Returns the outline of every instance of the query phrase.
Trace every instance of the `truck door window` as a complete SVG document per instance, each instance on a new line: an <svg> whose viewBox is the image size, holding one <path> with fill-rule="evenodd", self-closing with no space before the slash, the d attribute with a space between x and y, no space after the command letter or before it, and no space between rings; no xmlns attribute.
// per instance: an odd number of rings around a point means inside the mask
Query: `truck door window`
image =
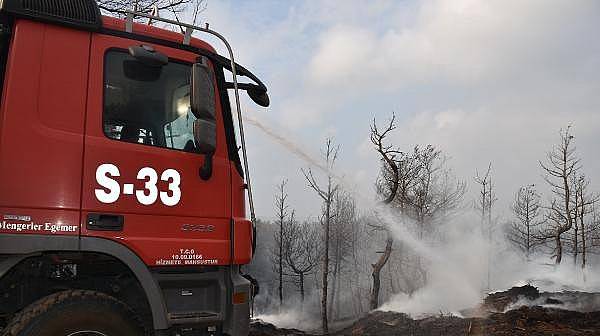
<svg viewBox="0 0 600 336"><path fill-rule="evenodd" d="M172 61L160 68L146 66L124 51L110 50L105 57L104 103L103 122L104 132L107 137L117 140L192 152L196 149L193 134L193 123L196 119L190 109L190 77L191 65Z"/></svg>

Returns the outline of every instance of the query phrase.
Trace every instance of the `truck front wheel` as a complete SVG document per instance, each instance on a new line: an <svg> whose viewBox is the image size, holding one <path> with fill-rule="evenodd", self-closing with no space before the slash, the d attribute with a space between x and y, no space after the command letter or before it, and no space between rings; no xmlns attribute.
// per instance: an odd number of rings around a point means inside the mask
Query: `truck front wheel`
<svg viewBox="0 0 600 336"><path fill-rule="evenodd" d="M133 312L123 303L110 296L98 292L82 290L68 290L50 295L41 299L27 307L15 316L2 332L2 336L24 336L29 335L46 336L144 336L143 328Z"/></svg>

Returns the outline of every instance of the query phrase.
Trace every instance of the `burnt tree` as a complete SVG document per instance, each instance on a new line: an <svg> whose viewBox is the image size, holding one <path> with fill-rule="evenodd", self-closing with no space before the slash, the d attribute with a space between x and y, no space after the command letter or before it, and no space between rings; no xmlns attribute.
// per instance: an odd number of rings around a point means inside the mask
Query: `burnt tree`
<svg viewBox="0 0 600 336"><path fill-rule="evenodd" d="M577 256L581 253L581 267L585 268L587 264L587 260L590 248L589 239L589 234L598 228L587 218L593 214L595 206L599 199L599 195L589 192L589 186L590 182L584 174L574 175L572 181L573 198L574 226L574 231L572 237L574 263L577 264Z"/></svg>
<svg viewBox="0 0 600 336"><path fill-rule="evenodd" d="M320 261L321 251L320 237L316 224L308 221L301 223L295 220L293 213L283 235L284 245L284 265L286 275L293 278L295 284L300 292L302 305L305 300L305 287L306 277L314 273L318 266Z"/></svg>
<svg viewBox="0 0 600 336"><path fill-rule="evenodd" d="M573 194L571 179L581 169L580 160L575 154L574 137L571 133L571 126L568 126L565 130L561 130L559 144L555 145L551 151L547 153L546 162L540 162L540 166L545 174L544 179L551 189L553 197L548 208L547 218L550 225L544 234L545 238L554 240L555 246L553 256L556 264L561 264L563 255L563 235L573 228L575 213L573 207Z"/></svg>
<svg viewBox="0 0 600 336"><path fill-rule="evenodd" d="M348 193L341 189L335 194L333 205L333 209L334 213L331 224L331 250L332 274L331 293L329 303L329 312L334 321L340 317L341 307L341 294L342 290L341 286L347 282L342 280L349 260L352 256L353 239L354 235L353 229L355 228L354 223L357 219L355 199Z"/></svg>
<svg viewBox="0 0 600 336"><path fill-rule="evenodd" d="M321 284L321 311L322 329L325 334L328 334L328 279L330 264L330 227L333 214L332 209L332 202L339 186L335 181L333 171L339 150L339 146L335 146L332 139L326 139L325 147L322 154L325 160L326 175L326 181L323 187L318 183L311 169L301 170L309 187L314 190L323 202L323 212L321 220L323 231L323 236L322 240L323 246Z"/></svg>
<svg viewBox="0 0 600 336"><path fill-rule="evenodd" d="M281 183L277 185L277 193L275 197L276 223L277 227L277 231L274 232L274 240L276 244L275 248L273 252L274 262L276 266L276 273L278 276L278 291L279 305L283 305L283 281L284 271L283 267L284 257L284 246L285 242L284 237L284 232L288 223L288 218L290 215L290 208L288 204L288 195L286 191L287 180L283 179Z"/></svg>
<svg viewBox="0 0 600 336"><path fill-rule="evenodd" d="M388 124L381 131L378 127L375 118L371 126L370 139L380 157L382 165L384 183L380 183L378 189L383 198L381 202L386 205L392 203L396 198L400 184L400 171L396 157L402 155L402 152L385 143L387 136L396 128L395 121L395 115L393 115ZM392 252L393 244L393 239L388 227L384 225L376 225L375 229L385 231L386 239L385 247L377 261L372 266L372 277L373 281L370 298L370 309L373 310L379 306L379 296L381 285L381 271L388 261Z"/></svg>
<svg viewBox="0 0 600 336"><path fill-rule="evenodd" d="M441 223L444 218L450 217L461 204L466 188L466 183L455 178L450 169L446 167L446 159L442 152L432 145L414 147L412 151L404 152L386 143L386 138L396 128L394 115L384 128L379 128L374 119L371 129L371 141L379 155L381 163L381 171L376 185L378 193L382 199L381 203L387 208L397 211L414 222L419 238L423 239L427 235L435 233L435 225ZM387 263L393 250L394 241L387 225L371 225L377 230L385 231L386 237L386 244L379 259L373 266L373 283L371 299L371 308L378 307L380 284L380 271ZM415 259L417 271L420 275L422 285L426 283L427 273L421 257L417 255Z"/></svg>
<svg viewBox="0 0 600 336"><path fill-rule="evenodd" d="M482 235L488 244L487 259L487 285L486 289L491 289L491 269L492 257L491 252L493 229L493 224L492 214L493 206L497 199L495 195L491 172L492 164L490 163L484 175L480 175L477 171L474 180L480 187L479 196L475 204L476 209L480 210L481 222L481 231Z"/></svg>
<svg viewBox="0 0 600 336"><path fill-rule="evenodd" d="M535 248L544 242L539 237L539 231L541 226L544 222L543 215L543 211L541 201L541 197L535 188L535 185L531 184L520 188L516 194L514 202L511 207L515 220L511 222L508 228L507 237L511 244L523 253L528 260L529 260Z"/></svg>

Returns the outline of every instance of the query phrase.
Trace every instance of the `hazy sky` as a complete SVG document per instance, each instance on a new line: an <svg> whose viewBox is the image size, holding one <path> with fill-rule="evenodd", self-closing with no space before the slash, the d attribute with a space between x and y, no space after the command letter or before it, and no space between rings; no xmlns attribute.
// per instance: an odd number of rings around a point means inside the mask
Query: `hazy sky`
<svg viewBox="0 0 600 336"><path fill-rule="evenodd" d="M472 204L476 187L472 182L476 170L484 170L491 161L499 200L498 211L505 211L519 185L531 183L542 184L538 162L558 139L558 130L572 123L579 154L595 189L600 191L600 159L597 155L600 140L600 1L501 0L395 1L236 1L210 0L202 17L231 40L239 62L255 72L268 85L272 106L264 110L244 101L245 112L316 156L326 137L332 135L341 146L339 171L365 199L373 199L373 186L379 164L368 139L370 122L374 116L383 123L395 111L399 127L391 140L406 150L417 144L434 144L445 151L456 174L470 184L465 204ZM309 166L251 125L247 125L247 138L258 217L272 217L275 186L282 178L289 178L291 205L303 216L319 213L320 200L306 188L299 168Z"/></svg>

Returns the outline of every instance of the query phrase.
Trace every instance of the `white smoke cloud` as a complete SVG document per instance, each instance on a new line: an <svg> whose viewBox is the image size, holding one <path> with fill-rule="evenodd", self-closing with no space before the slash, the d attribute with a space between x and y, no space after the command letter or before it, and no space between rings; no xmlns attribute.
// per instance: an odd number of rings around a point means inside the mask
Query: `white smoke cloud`
<svg viewBox="0 0 600 336"><path fill-rule="evenodd" d="M600 272L591 265L583 273L580 265L575 265L566 261L557 267L547 255L540 255L527 262L508 245L501 233L496 235L491 243L481 233L481 224L477 219L462 215L441 227L442 241L433 243L420 240L412 233L405 220L381 209L382 217L390 227L397 241L407 245L418 255L425 259L428 272L428 283L411 296L401 294L393 297L378 310L389 310L407 313L416 316L436 314L440 312L460 315L461 310L475 307L481 303L486 294L495 291L528 284L535 286L541 291L555 292L568 291L600 292ZM523 304L543 304L543 302L531 302L524 300ZM490 264L488 285L488 259ZM578 309L574 305L570 305L574 309Z"/></svg>

